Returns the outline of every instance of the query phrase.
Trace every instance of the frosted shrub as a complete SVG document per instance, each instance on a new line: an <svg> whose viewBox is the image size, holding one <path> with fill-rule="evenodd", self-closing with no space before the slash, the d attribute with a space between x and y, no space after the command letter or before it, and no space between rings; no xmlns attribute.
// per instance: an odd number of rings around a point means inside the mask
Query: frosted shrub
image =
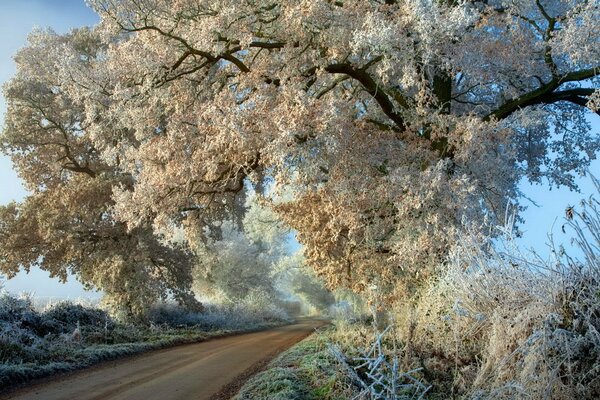
<svg viewBox="0 0 600 400"><path fill-rule="evenodd" d="M61 332L71 332L79 325L87 327L89 329L95 329L112 328L114 323L106 311L96 308L86 307L80 304L75 304L68 301L64 301L51 305L44 313L44 318L56 325Z"/></svg>
<svg viewBox="0 0 600 400"><path fill-rule="evenodd" d="M43 344L43 340L33 332L16 324L12 324L2 321L0 324L0 363L15 363L30 362L36 360L41 353L40 348Z"/></svg>
<svg viewBox="0 0 600 400"><path fill-rule="evenodd" d="M594 398L600 397L600 270L598 259L600 244L600 215L597 200L590 196L576 209L569 209L563 230L574 234L572 244L580 250L582 257L570 257L562 247L553 247L553 256L547 261L533 254L523 254L516 246L509 223L502 231L502 238L492 246L482 246L480 242L465 237L454 252L443 274L424 291L417 300L414 315L405 321L401 336L407 343L405 357L424 366L430 378L447 391L478 399L505 399L524 398L547 399Z"/></svg>
<svg viewBox="0 0 600 400"><path fill-rule="evenodd" d="M198 325L200 321L200 316L203 314L192 312L176 304L163 303L155 305L151 308L148 314L148 319L152 325L164 325L169 327L190 326Z"/></svg>
<svg viewBox="0 0 600 400"><path fill-rule="evenodd" d="M7 292L0 295L0 363L15 362L28 362L35 358L39 353L38 349L41 343L41 339L37 333L43 330L41 327L41 318L34 309L30 297L26 296L17 297L9 295Z"/></svg>
<svg viewBox="0 0 600 400"><path fill-rule="evenodd" d="M30 296L23 295L18 297L12 296L5 292L0 294L0 321L8 321L12 322L17 321L29 320L38 318L38 316L34 309Z"/></svg>
<svg viewBox="0 0 600 400"><path fill-rule="evenodd" d="M230 303L216 304L206 303L203 312L194 312L175 304L165 303L153 306L148 315L149 322L155 325L166 326L171 328L182 327L196 327L202 330L233 330L256 327L266 322L287 321L289 317L281 308L274 304L269 297L257 292L256 294L236 303Z"/></svg>

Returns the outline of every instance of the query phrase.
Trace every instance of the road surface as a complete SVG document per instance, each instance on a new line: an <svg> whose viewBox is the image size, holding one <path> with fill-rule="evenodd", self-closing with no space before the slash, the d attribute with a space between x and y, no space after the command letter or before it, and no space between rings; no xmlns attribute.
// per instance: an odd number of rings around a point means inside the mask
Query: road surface
<svg viewBox="0 0 600 400"><path fill-rule="evenodd" d="M265 331L214 339L204 342L155 351L131 358L112 362L60 378L54 381L43 383L9 394L2 398L14 400L168 400L193 400L212 399L228 385L234 384L250 374L256 366L299 341L321 326L324 322L307 320L293 325L284 326Z"/></svg>

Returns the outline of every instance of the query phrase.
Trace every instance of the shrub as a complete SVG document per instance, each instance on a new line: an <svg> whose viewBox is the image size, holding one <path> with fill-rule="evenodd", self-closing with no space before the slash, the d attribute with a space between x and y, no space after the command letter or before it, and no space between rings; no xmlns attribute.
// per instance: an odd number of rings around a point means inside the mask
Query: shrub
<svg viewBox="0 0 600 400"><path fill-rule="evenodd" d="M249 296L238 303L212 304L206 304L202 312L190 311L178 305L167 303L158 304L152 307L148 315L149 320L152 324L172 327L194 327L204 330L236 330L255 327L262 325L266 322L282 322L288 320L287 313L259 294L254 296Z"/></svg>
<svg viewBox="0 0 600 400"><path fill-rule="evenodd" d="M202 325L202 314L197 312L192 312L179 305L167 303L162 303L156 305L151 308L148 314L148 318L151 323L158 325L165 325L169 327L187 326Z"/></svg>
<svg viewBox="0 0 600 400"><path fill-rule="evenodd" d="M571 209L563 229L574 233L572 243L581 252L581 257L570 257L562 247L552 246L553 255L549 261L532 254L522 253L515 243L511 224L504 228L502 240L492 246L464 237L441 275L417 298L414 315L400 313L401 339L407 342L405 357L410 355L412 363L422 364L439 390L479 399L541 398L546 399L599 398L600 394L600 261L600 215L598 201L591 197L581 203L579 209Z"/></svg>
<svg viewBox="0 0 600 400"><path fill-rule="evenodd" d="M35 310L30 297L25 295L18 297L12 296L5 292L0 294L0 321L11 322L11 323L18 322L24 322L28 324L34 324L38 322L39 316Z"/></svg>
<svg viewBox="0 0 600 400"><path fill-rule="evenodd" d="M55 322L63 327L64 331L72 331L76 327L78 323L83 326L98 328L104 328L107 323L111 327L115 325L106 311L98 308L86 307L80 304L76 304L69 301L63 301L50 306L44 313L44 318L51 321Z"/></svg>
<svg viewBox="0 0 600 400"><path fill-rule="evenodd" d="M43 316L47 324L52 326L60 333L72 332L78 325L88 330L94 330L113 329L114 323L106 311L96 308L87 307L80 304L76 304L69 301L64 301L51 305L48 309L44 311Z"/></svg>

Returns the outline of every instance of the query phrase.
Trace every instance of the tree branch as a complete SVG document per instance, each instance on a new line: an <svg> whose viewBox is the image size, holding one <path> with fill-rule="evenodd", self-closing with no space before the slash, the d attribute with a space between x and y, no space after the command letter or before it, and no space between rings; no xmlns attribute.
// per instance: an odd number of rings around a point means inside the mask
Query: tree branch
<svg viewBox="0 0 600 400"><path fill-rule="evenodd" d="M357 69L348 63L337 63L335 64L331 64L325 67L325 70L330 73L337 74L345 74L359 82L363 87L375 100L379 105L384 113L393 121L400 130L405 130L405 124L402 116L395 111L395 107L383 88L378 85L372 77L368 74L364 68ZM402 97L398 98L404 101ZM404 106L406 103L400 105Z"/></svg>
<svg viewBox="0 0 600 400"><path fill-rule="evenodd" d="M509 101L503 104L494 111L484 117L484 120L490 120L491 118L504 119L516 111L525 107L540 104L548 104L551 99L551 103L562 100L560 99L554 100L557 94L562 93L561 96L564 96L567 91L557 92L553 92L564 83L582 81L600 75L600 66L593 68L572 72L554 78L549 82L540 86L534 90L524 94L517 98ZM586 91L589 89L581 89Z"/></svg>

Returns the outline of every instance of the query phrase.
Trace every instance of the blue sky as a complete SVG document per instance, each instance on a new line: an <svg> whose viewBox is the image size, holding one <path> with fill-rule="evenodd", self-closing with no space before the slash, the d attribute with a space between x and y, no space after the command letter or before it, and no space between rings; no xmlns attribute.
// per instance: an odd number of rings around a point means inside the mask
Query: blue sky
<svg viewBox="0 0 600 400"><path fill-rule="evenodd" d="M0 67L0 83L6 82L15 72L15 66L12 58L18 49L25 45L29 33L36 27L50 27L60 33L64 33L75 27L94 24L98 22L98 16L80 0L0 0ZM86 297L98 297L97 293L84 291L81 284L71 278L67 284L62 284L56 279L50 279L48 273L35 268L30 274L21 273L15 278L5 283L5 289L14 292L32 292L41 297L67 297L71 298ZM0 155L0 204L5 204L14 200L18 201L24 197L26 193L12 167L10 160L7 156ZM0 126L2 126L6 109L4 98L0 95Z"/></svg>
<svg viewBox="0 0 600 400"><path fill-rule="evenodd" d="M74 27L95 24L98 20L97 15L84 4L83 0L0 0L0 42L0 82L5 82L16 72L12 57L18 49L25 45L28 33L35 27L50 27L60 33L66 32ZM524 247L533 248L541 254L547 254L545 243L549 232L558 217L554 231L559 239L562 235L559 229L566 205L574 205L585 195L592 193L592 184L588 179L579 180L582 193L574 193L564 189L550 191L547 186L533 186L525 183L520 186L523 192L541 207L531 206L523 215L527 223L523 226L524 236L520 241ZM49 278L46 272L34 269L30 274L21 273L15 278L5 283L5 288L14 292L26 291L33 292L39 296L74 297L98 297L95 293L85 292L80 284L71 278L67 284L61 284L57 280ZM0 204L22 199L26 194L7 157L0 155ZM2 126L6 109L4 99L0 95L0 124ZM593 116L594 135L600 133L600 117ZM600 162L596 161L592 166L591 171L600 178Z"/></svg>
<svg viewBox="0 0 600 400"><path fill-rule="evenodd" d="M80 0L1 0L0 7L0 58L0 84L5 82L15 73L15 66L12 58L18 49L25 45L29 33L36 27L50 27L61 34L75 27L93 24L98 22L98 16ZM10 201L21 199L26 193L13 170L10 161L6 156L0 155L0 204L5 204ZM6 106L4 97L0 95L0 127L3 123Z"/></svg>

